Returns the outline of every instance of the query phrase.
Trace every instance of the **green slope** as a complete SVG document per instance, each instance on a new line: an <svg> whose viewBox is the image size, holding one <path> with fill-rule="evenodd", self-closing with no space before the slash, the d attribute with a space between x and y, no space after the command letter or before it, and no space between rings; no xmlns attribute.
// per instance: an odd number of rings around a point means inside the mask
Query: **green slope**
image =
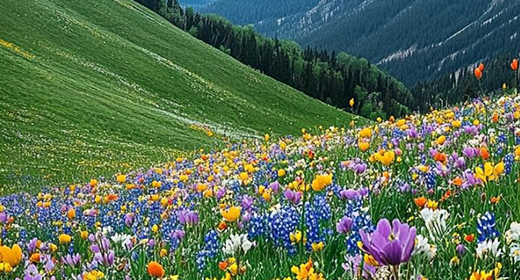
<svg viewBox="0 0 520 280"><path fill-rule="evenodd" d="M3 191L9 192L20 187L35 189L42 185L84 180L93 176L107 175L170 160L181 151L215 147L227 138L261 135L268 132L279 134L297 133L301 128L319 125L340 125L350 122L350 115L307 97L303 94L254 71L176 28L145 8L129 0L35 0L31 1L3 0L0 16L0 181ZM212 138L207 135L208 129L216 133Z"/></svg>

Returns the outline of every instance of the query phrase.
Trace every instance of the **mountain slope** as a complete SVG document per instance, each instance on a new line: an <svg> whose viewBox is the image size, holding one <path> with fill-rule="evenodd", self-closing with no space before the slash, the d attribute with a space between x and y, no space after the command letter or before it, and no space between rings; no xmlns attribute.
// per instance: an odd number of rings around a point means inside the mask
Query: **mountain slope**
<svg viewBox="0 0 520 280"><path fill-rule="evenodd" d="M302 10L289 3L282 2L273 8L274 0L254 0L250 1L228 0L218 0L201 11L219 14L239 24L253 24L257 30L267 35L293 39L300 43L344 51L359 56L365 57L408 85L412 85L419 80L438 77L444 73L451 72L480 60L491 58L508 50L520 48L520 42L518 38L520 2L512 0L484 0L480 1L464 0L459 1L439 0L428 1L406 0L377 1L373 0L357 0L347 1L335 0L307 1L312 6ZM273 17L258 11L269 11L274 9L280 11Z"/></svg>
<svg viewBox="0 0 520 280"><path fill-rule="evenodd" d="M310 98L299 92L249 68L219 51L195 39L132 0L90 0L86 1L46 0L24 1L9 0L3 2L0 23L3 31L0 37L0 146L0 184L12 186L68 182L102 174L110 174L169 160L180 150L187 150L203 147L213 147L227 138L238 136L258 136L272 131L277 134L298 133L300 128L321 125L344 124L350 121L350 115Z"/></svg>

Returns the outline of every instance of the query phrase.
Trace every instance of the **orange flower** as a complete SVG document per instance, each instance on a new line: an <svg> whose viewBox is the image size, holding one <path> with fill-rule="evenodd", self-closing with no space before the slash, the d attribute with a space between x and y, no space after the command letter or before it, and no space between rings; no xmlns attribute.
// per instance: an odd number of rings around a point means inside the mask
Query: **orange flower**
<svg viewBox="0 0 520 280"><path fill-rule="evenodd" d="M480 63L478 69L479 67L480 71L482 71L483 72L485 67L483 63Z"/></svg>
<svg viewBox="0 0 520 280"><path fill-rule="evenodd" d="M424 197L421 197L414 199L414 201L417 206L421 208L424 207L427 202L428 201L426 197L422 196Z"/></svg>
<svg viewBox="0 0 520 280"><path fill-rule="evenodd" d="M227 227L227 226L226 222L223 221L219 223L218 228L220 231L224 231Z"/></svg>
<svg viewBox="0 0 520 280"><path fill-rule="evenodd" d="M438 162L445 163L447 160L447 156L443 153L438 152L434 155L434 159Z"/></svg>
<svg viewBox="0 0 520 280"><path fill-rule="evenodd" d="M462 186L463 182L462 178L458 176L459 177L457 177L454 179L452 181L453 184L459 187Z"/></svg>
<svg viewBox="0 0 520 280"><path fill-rule="evenodd" d="M497 123L499 119L499 118L498 114L495 113L492 118L492 121L495 123Z"/></svg>
<svg viewBox="0 0 520 280"><path fill-rule="evenodd" d="M482 159L486 160L490 158L490 154L487 149L488 148L485 147L481 148L480 153L480 154L482 158Z"/></svg>
<svg viewBox="0 0 520 280"><path fill-rule="evenodd" d="M491 204L498 204L500 202L501 196L499 195L500 196L492 197L490 200Z"/></svg>
<svg viewBox="0 0 520 280"><path fill-rule="evenodd" d="M226 270L228 266L228 262L226 261L222 261L220 262L219 263L219 269L224 271L225 270Z"/></svg>
<svg viewBox="0 0 520 280"><path fill-rule="evenodd" d="M70 208L67 212L67 217L72 220L73 219L76 217L76 213L74 208Z"/></svg>
<svg viewBox="0 0 520 280"><path fill-rule="evenodd" d="M474 74L476 78L480 80L482 77L482 70L479 69L481 68L477 68L474 70Z"/></svg>
<svg viewBox="0 0 520 280"><path fill-rule="evenodd" d="M40 255L37 251L36 253L34 253L30 256L29 260L34 263L36 263L40 262Z"/></svg>
<svg viewBox="0 0 520 280"><path fill-rule="evenodd" d="M513 59L513 60L511 64L511 68L513 71L517 71L518 69L519 63L518 59Z"/></svg>
<svg viewBox="0 0 520 280"><path fill-rule="evenodd" d="M153 261L149 263L147 267L148 274L153 277L160 278L164 277L165 273L165 271L162 266L162 265L157 262Z"/></svg>
<svg viewBox="0 0 520 280"><path fill-rule="evenodd" d="M471 243L474 242L475 238L475 234L471 234L469 235L465 235L465 238L464 238L467 242Z"/></svg>

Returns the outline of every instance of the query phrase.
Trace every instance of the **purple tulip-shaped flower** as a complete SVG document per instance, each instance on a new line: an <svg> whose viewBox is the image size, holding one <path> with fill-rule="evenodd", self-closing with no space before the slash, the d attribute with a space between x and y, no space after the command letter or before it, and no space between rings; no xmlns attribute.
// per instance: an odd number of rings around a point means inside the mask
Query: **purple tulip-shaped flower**
<svg viewBox="0 0 520 280"><path fill-rule="evenodd" d="M409 261L415 244L416 232L415 227L411 227L407 224L402 223L396 219L394 220L392 226L387 219L383 219L378 222L376 231L370 234L366 233L363 229L359 230L363 244L362 250L371 255L379 264L395 266Z"/></svg>
<svg viewBox="0 0 520 280"><path fill-rule="evenodd" d="M343 234L347 233L352 229L353 221L351 218L347 217L343 217L338 223L336 226L336 231L339 233L343 233Z"/></svg>
<svg viewBox="0 0 520 280"><path fill-rule="evenodd" d="M299 192L295 192L291 190L286 190L284 193L284 195L288 201L289 201L296 205L297 204L299 203L302 197L302 194Z"/></svg>

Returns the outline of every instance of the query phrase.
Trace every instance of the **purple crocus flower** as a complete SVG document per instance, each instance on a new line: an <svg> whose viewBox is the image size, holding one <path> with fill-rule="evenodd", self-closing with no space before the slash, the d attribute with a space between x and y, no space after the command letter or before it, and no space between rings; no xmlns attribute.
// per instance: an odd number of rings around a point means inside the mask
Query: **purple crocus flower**
<svg viewBox="0 0 520 280"><path fill-rule="evenodd" d="M196 224L199 222L199 218L197 213L193 211L183 211L179 213L178 217L179 223L183 225L190 224Z"/></svg>
<svg viewBox="0 0 520 280"><path fill-rule="evenodd" d="M244 195L242 199L242 203L241 203L243 211L244 210L249 210L253 204L253 198L247 195Z"/></svg>
<svg viewBox="0 0 520 280"><path fill-rule="evenodd" d="M348 233L352 228L353 221L351 218L347 217L343 217L338 223L336 226L336 231L339 233Z"/></svg>
<svg viewBox="0 0 520 280"><path fill-rule="evenodd" d="M340 193L341 198L343 199L352 200L358 197L358 195L359 195L357 191L350 189L346 189L348 190L342 190Z"/></svg>
<svg viewBox="0 0 520 280"><path fill-rule="evenodd" d="M395 219L392 224L386 219L382 219L378 223L376 231L370 234L366 233L363 229L359 230L363 244L362 250L373 256L378 263L382 265L390 265L395 266L409 261L415 244L416 232L415 226L410 228L409 224L401 223L399 220Z"/></svg>
<svg viewBox="0 0 520 280"><path fill-rule="evenodd" d="M43 276L39 274L38 268L33 264L31 264L25 269L24 274L24 280L42 280L43 278Z"/></svg>
<svg viewBox="0 0 520 280"><path fill-rule="evenodd" d="M132 213L127 213L124 218L125 225L129 227L132 226L132 225L134 221L135 215Z"/></svg>
<svg viewBox="0 0 520 280"><path fill-rule="evenodd" d="M278 191L280 187L280 185L278 181L277 181L270 183L268 187L273 190L274 193L278 192Z"/></svg>
<svg viewBox="0 0 520 280"><path fill-rule="evenodd" d="M285 198L294 204L298 204L300 201L302 197L302 193L293 191L291 190L286 190L284 193Z"/></svg>
<svg viewBox="0 0 520 280"><path fill-rule="evenodd" d="M464 156L465 156L469 159L473 158L476 154L475 149L470 147L465 147L462 152Z"/></svg>

